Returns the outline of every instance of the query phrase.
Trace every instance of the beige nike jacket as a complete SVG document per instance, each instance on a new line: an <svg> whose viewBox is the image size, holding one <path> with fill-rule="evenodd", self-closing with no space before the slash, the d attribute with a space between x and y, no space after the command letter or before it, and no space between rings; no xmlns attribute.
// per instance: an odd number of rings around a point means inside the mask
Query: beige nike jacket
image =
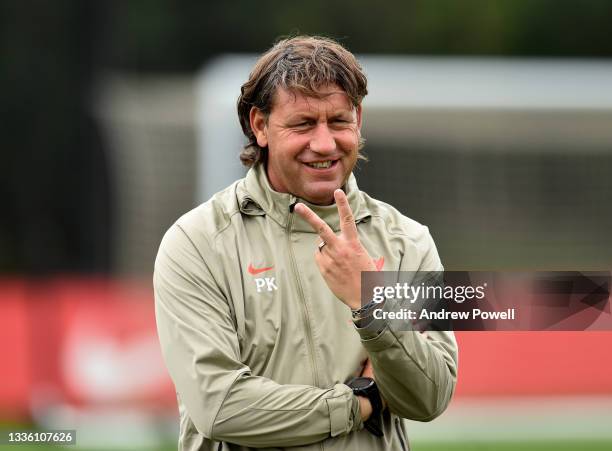
<svg viewBox="0 0 612 451"><path fill-rule="evenodd" d="M457 378L457 346L452 332L399 332L386 326L379 334L355 327L349 309L332 294L319 272L313 256L319 240L309 225L291 210L298 198L272 191L261 164L243 178L179 219L164 235L155 264L154 281L157 328L164 358L177 392L180 417L179 450L230 450L294 448L308 450L408 450L408 420L429 421L443 413L451 398ZM385 271L443 270L437 252L427 228L358 190L353 174L345 187L362 244ZM359 374L366 358L371 360L379 390L389 405L384 414L384 437L376 437L362 427L358 401L344 382ZM336 231L340 231L336 206L308 205Z"/></svg>

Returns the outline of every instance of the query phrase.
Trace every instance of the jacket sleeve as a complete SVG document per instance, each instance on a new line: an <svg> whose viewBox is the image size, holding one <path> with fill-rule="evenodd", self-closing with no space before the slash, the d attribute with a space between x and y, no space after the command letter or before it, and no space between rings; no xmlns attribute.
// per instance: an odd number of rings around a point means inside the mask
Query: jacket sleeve
<svg viewBox="0 0 612 451"><path fill-rule="evenodd" d="M358 401L347 386L340 384L328 389L302 385L281 385L269 379L253 375L249 367L240 361L239 343L229 304L215 280L201 248L197 249L181 227L175 224L166 234L161 244L155 263L154 284L157 328L163 356L180 398L197 430L207 438L252 447L279 447L310 444L326 438L349 433L362 427Z"/></svg>
<svg viewBox="0 0 612 451"><path fill-rule="evenodd" d="M380 319L366 327L356 328L372 363L377 384L382 395L387 402L389 409L401 417L419 421L431 421L442 413L449 404L456 385L458 364L458 348L453 332L437 331L428 331L424 334L413 331L402 331L390 326L385 320ZM418 271L443 271L435 245L425 226L423 238L416 246L416 254L404 256L404 260L415 257L422 256ZM399 270L415 270L403 264Z"/></svg>

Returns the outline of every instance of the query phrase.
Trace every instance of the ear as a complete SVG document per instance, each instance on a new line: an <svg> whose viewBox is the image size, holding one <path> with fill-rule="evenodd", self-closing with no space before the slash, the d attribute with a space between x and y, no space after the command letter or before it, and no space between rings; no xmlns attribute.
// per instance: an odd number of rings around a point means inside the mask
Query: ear
<svg viewBox="0 0 612 451"><path fill-rule="evenodd" d="M267 118L265 114L259 109L255 107L252 107L249 116L251 129L255 135L256 139L258 145L263 148L267 147L268 143L267 134Z"/></svg>
<svg viewBox="0 0 612 451"><path fill-rule="evenodd" d="M359 104L356 109L357 119L357 125L359 133L361 131L362 123L362 106L363 105Z"/></svg>

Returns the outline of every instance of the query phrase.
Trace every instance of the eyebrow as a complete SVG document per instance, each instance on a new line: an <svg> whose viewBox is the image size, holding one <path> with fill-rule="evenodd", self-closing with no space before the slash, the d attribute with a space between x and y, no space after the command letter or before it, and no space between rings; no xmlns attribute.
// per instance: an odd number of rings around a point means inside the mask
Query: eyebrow
<svg viewBox="0 0 612 451"><path fill-rule="evenodd" d="M286 117L287 120L290 121L301 119L312 119L319 116L318 114L306 111L300 111L292 114ZM343 109L341 110L332 111L329 115L328 118L336 118L344 116L348 116L352 114L352 110Z"/></svg>

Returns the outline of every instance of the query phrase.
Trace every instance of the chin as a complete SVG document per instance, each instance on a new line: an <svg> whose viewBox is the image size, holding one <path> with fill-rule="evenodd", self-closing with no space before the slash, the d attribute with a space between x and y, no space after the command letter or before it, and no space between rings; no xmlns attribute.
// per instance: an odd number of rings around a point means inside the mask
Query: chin
<svg viewBox="0 0 612 451"><path fill-rule="evenodd" d="M333 194L336 188L335 186L333 189L320 190L304 193L304 199L313 204L318 205L329 205L334 202L334 198Z"/></svg>

